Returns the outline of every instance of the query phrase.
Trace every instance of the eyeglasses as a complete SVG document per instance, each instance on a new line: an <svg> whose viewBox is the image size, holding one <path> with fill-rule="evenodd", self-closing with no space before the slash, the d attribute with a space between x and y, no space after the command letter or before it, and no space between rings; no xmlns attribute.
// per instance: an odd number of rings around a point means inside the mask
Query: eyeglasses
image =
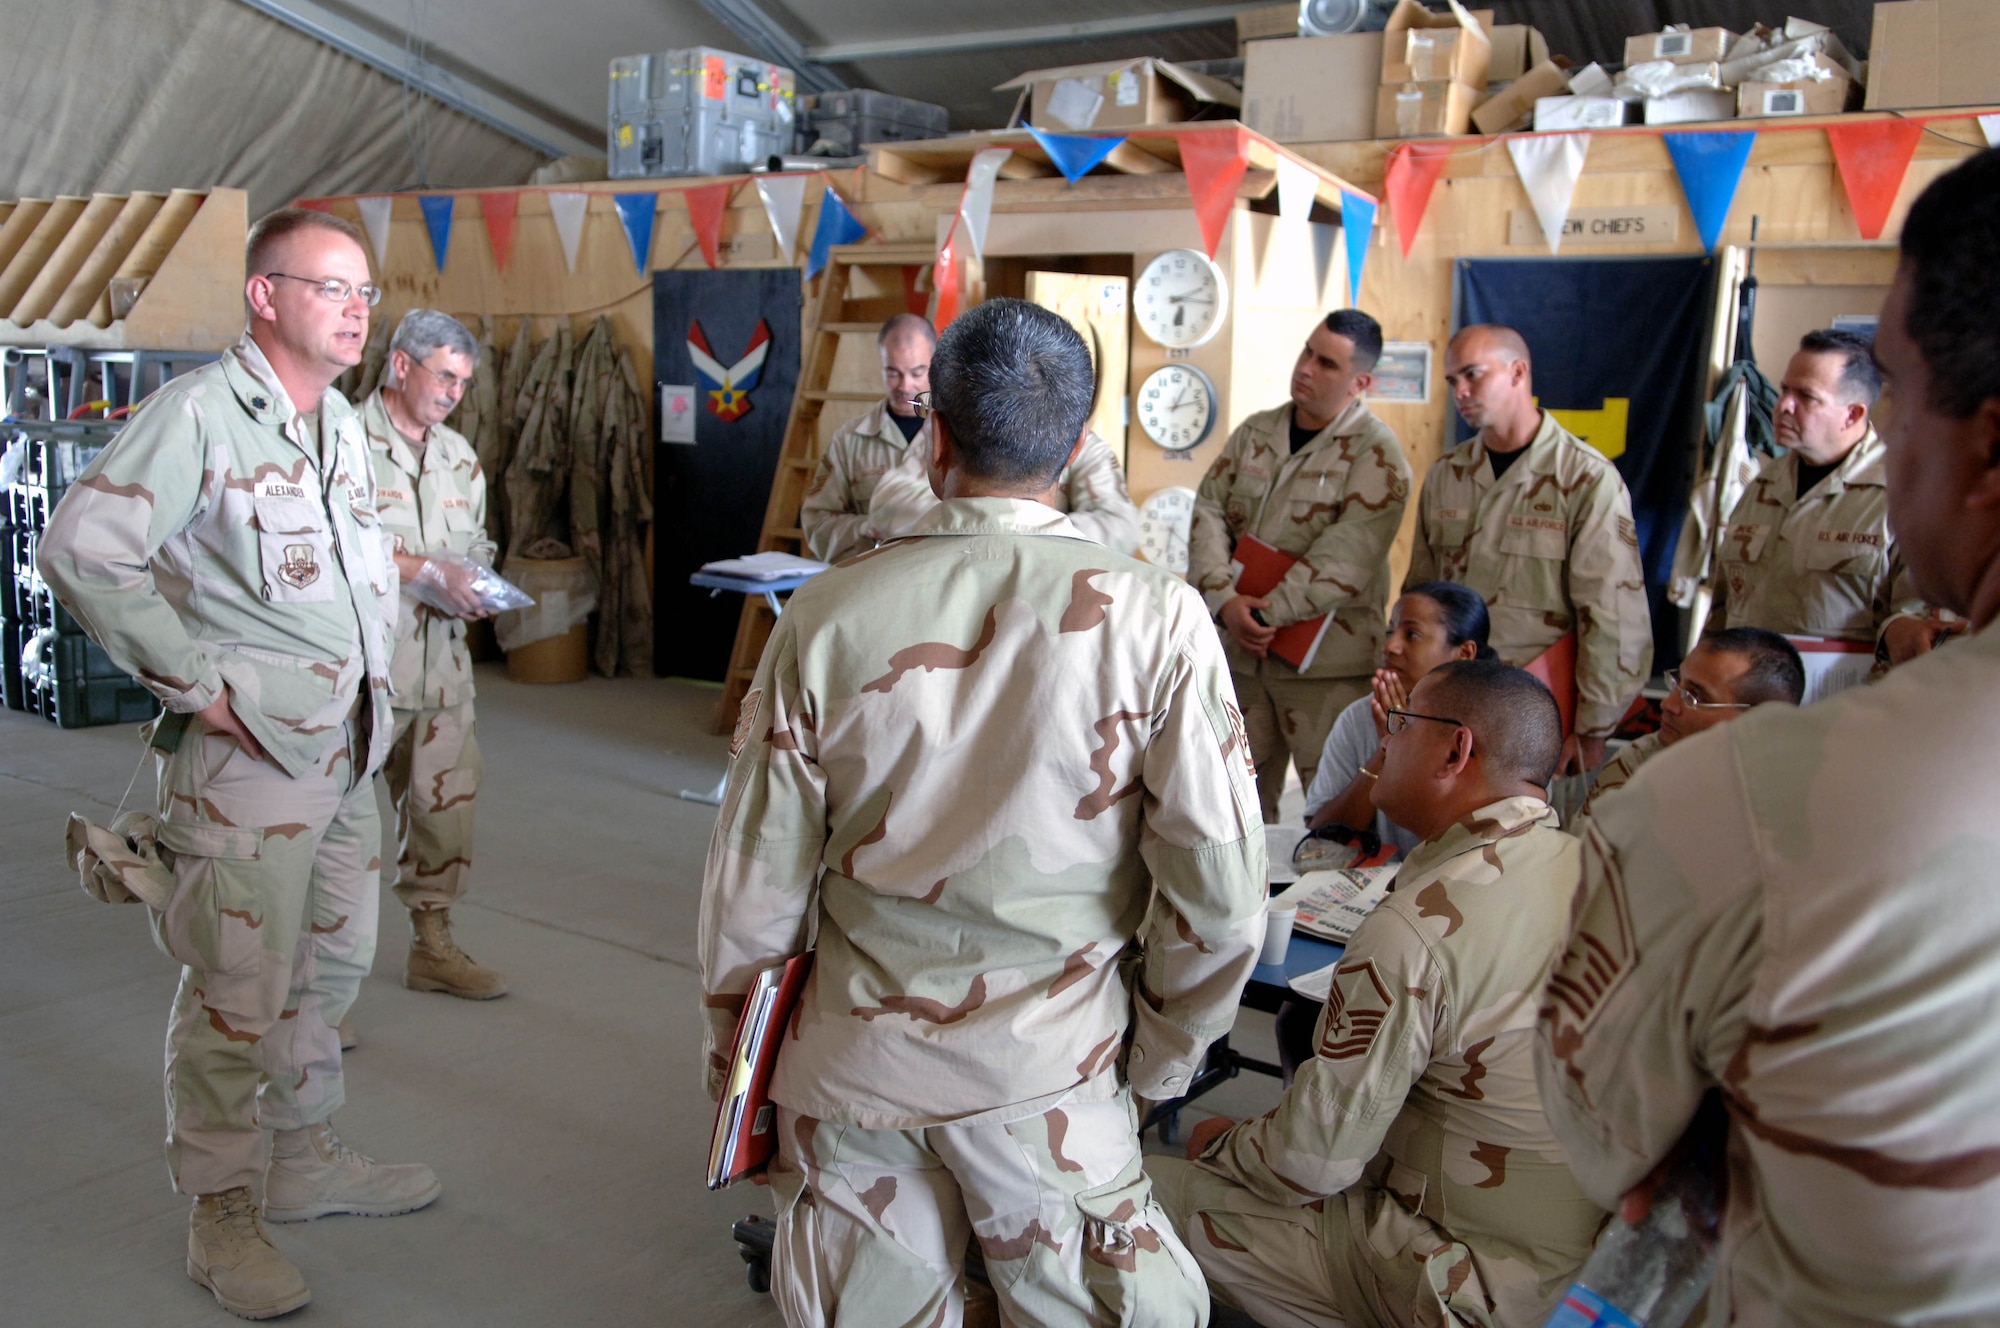
<svg viewBox="0 0 2000 1328"><path fill-rule="evenodd" d="M448 372L439 372L418 361L411 359L411 367L422 371L434 379L447 394L459 392L465 389L469 380Z"/></svg>
<svg viewBox="0 0 2000 1328"><path fill-rule="evenodd" d="M935 413L934 395L932 391L926 390L914 394L910 399L918 416L922 418L928 418Z"/></svg>
<svg viewBox="0 0 2000 1328"><path fill-rule="evenodd" d="M1681 682L1678 669L1670 669L1664 675L1670 695L1678 693L1684 705L1692 709L1708 709L1713 710L1754 708L1750 703L1735 703L1706 700L1699 697L1686 685Z"/></svg>
<svg viewBox="0 0 2000 1328"><path fill-rule="evenodd" d="M1408 726L1408 722L1413 719L1422 719L1458 727L1465 727L1462 721L1449 718L1426 715L1397 708L1388 708L1386 712L1385 728L1389 734L1399 733Z"/></svg>
<svg viewBox="0 0 2000 1328"><path fill-rule="evenodd" d="M274 272L263 274L268 278L278 278L300 281L315 287L317 292L322 298L335 303L344 303L357 294L369 308L375 307L382 298L383 290L372 283L353 284L337 278L309 278Z"/></svg>

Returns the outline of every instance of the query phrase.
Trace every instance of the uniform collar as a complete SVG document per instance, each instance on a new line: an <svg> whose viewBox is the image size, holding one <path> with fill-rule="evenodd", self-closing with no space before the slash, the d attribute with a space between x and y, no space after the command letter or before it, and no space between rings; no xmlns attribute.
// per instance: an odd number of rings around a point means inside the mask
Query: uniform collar
<svg viewBox="0 0 2000 1328"><path fill-rule="evenodd" d="M1543 408L1537 430L1517 460L1504 475L1496 476L1496 483L1503 483L1517 472L1537 474L1550 472L1553 468L1554 456L1566 434L1551 412ZM1489 453L1483 430L1472 439L1479 449L1474 466L1486 460Z"/></svg>
<svg viewBox="0 0 2000 1328"><path fill-rule="evenodd" d="M1782 506L1793 507L1809 495L1817 499L1832 499L1851 487L1886 487L1885 448L1871 423L1867 432L1834 469L1824 476L1808 495L1798 493L1799 456L1788 449L1779 460L1777 472L1773 477L1774 494Z"/></svg>
<svg viewBox="0 0 2000 1328"><path fill-rule="evenodd" d="M939 503L918 522L912 533L919 536L963 536L1000 534L1056 536L1084 539L1065 514L1034 500L1006 498L954 498Z"/></svg>
<svg viewBox="0 0 2000 1328"><path fill-rule="evenodd" d="M380 442L385 446L391 461L406 474L412 477L420 476L423 464L411 453L407 439L394 424L382 399L382 390L379 386L369 397L362 408L362 419L371 442ZM435 441L435 429L426 429L426 449Z"/></svg>
<svg viewBox="0 0 2000 1328"><path fill-rule="evenodd" d="M899 449L906 449L920 440L927 440L929 436L930 422L927 417L915 436L906 439L897 425L893 421L888 398L886 396L871 409L863 424L863 430L867 435L889 443Z"/></svg>
<svg viewBox="0 0 2000 1328"><path fill-rule="evenodd" d="M1370 413L1363 399L1357 397L1328 424L1299 449L1297 455L1302 455L1319 447L1333 439L1353 436L1361 432ZM1296 406L1288 403L1284 408L1284 426L1288 433L1296 417Z"/></svg>
<svg viewBox="0 0 2000 1328"><path fill-rule="evenodd" d="M292 423L299 413L280 381L268 358L248 331L222 357L225 377L244 408L258 423L284 428ZM352 409L338 392L329 387L313 407L322 413L322 428Z"/></svg>
<svg viewBox="0 0 2000 1328"><path fill-rule="evenodd" d="M1555 826L1558 819L1555 810L1543 799L1529 796L1513 796L1487 805L1448 827L1441 835L1420 845L1409 854L1398 877L1431 871L1451 859L1523 833L1539 825Z"/></svg>

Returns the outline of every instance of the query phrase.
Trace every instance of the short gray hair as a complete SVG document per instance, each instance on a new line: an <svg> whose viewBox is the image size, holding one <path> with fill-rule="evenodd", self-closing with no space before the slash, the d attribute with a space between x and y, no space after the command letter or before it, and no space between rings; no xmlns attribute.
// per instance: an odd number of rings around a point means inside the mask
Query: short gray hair
<svg viewBox="0 0 2000 1328"><path fill-rule="evenodd" d="M967 472L992 482L1053 484L1079 439L1095 400L1095 381L1089 351L1078 332L1057 313L1017 299L1000 298L984 302L956 318L942 334L930 368L935 410L946 420Z"/></svg>
<svg viewBox="0 0 2000 1328"><path fill-rule="evenodd" d="M403 317L393 334L390 344L391 351L402 351L420 364L436 349L444 348L467 356L476 367L481 357L478 342L465 326L457 320L439 311L419 308L412 310Z"/></svg>

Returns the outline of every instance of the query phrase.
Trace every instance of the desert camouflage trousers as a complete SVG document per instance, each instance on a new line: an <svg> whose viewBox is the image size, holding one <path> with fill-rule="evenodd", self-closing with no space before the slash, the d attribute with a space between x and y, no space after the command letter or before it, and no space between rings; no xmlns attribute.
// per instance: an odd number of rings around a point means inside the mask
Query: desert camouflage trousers
<svg viewBox="0 0 2000 1328"><path fill-rule="evenodd" d="M1264 822L1275 825L1279 818L1278 806L1286 781L1287 760L1297 767L1302 787L1310 788L1327 738L1340 713L1350 704L1369 693L1370 677L1304 679L1286 662L1267 656L1253 675L1234 668L1231 674L1257 774L1258 793Z"/></svg>
<svg viewBox="0 0 2000 1328"><path fill-rule="evenodd" d="M395 731L384 769L397 822L398 871L394 891L408 909L451 907L466 894L471 868L475 798L484 768L476 734L472 701L457 705L438 709L394 710Z"/></svg>
<svg viewBox="0 0 2000 1328"><path fill-rule="evenodd" d="M171 1013L165 1067L169 1168L180 1193L205 1194L259 1182L265 1167L264 1130L293 1130L328 1119L345 1099L337 1028L372 964L377 930L381 830L372 783L355 779L353 753L360 749L359 721L351 720L328 760L296 779L191 717L175 751L156 754L160 779L160 841L176 882L166 911L152 916L157 942L185 967Z"/></svg>
<svg viewBox="0 0 2000 1328"><path fill-rule="evenodd" d="M1004 1321L1019 1328L1064 1325L1130 1325L1136 1328L1199 1328L1207 1322L1207 1295L1199 1270L1150 1196L1128 1093L1109 1101L1070 1104L1005 1124L943 1126L911 1131L864 1130L779 1110L780 1153L769 1173L779 1212L772 1289L789 1328L824 1325L858 1328L958 1328L964 1311L960 1274L969 1239L976 1236Z"/></svg>
<svg viewBox="0 0 2000 1328"><path fill-rule="evenodd" d="M1180 1159L1152 1156L1145 1161L1158 1199L1201 1267L1216 1300L1243 1310L1265 1328L1385 1328L1389 1325L1493 1325L1491 1311L1469 1250L1422 1216L1408 1211L1387 1191L1363 1181L1344 1192L1304 1206L1271 1203L1229 1179ZM1364 1243L1377 1257L1361 1254Z"/></svg>

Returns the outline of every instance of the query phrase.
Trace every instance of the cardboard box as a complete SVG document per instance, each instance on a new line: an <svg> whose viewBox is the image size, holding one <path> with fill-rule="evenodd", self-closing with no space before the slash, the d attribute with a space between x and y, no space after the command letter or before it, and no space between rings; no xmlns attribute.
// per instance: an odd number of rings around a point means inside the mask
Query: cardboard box
<svg viewBox="0 0 2000 1328"><path fill-rule="evenodd" d="M1453 81L1477 92L1486 86L1492 45L1478 18L1456 0L1446 0L1450 11L1440 14L1429 10L1418 0L1400 0L1384 28L1384 55L1379 82L1385 87Z"/></svg>
<svg viewBox="0 0 2000 1328"><path fill-rule="evenodd" d="M1239 12L1235 19L1239 58L1248 58L1248 43L1258 40L1277 38L1290 38L1299 36L1299 6L1294 3L1268 6Z"/></svg>
<svg viewBox="0 0 2000 1328"><path fill-rule="evenodd" d="M1280 143L1365 140L1374 137L1378 87L1375 79L1381 63L1384 39L1381 31L1337 36L1251 42L1245 62L1242 121L1250 128Z"/></svg>
<svg viewBox="0 0 2000 1328"><path fill-rule="evenodd" d="M1869 110L2000 104L2000 6L1989 0L1902 0L1875 5L1865 106Z"/></svg>
<svg viewBox="0 0 2000 1328"><path fill-rule="evenodd" d="M1700 122L1735 118L1736 92L1732 89L1691 89L1644 101L1644 123L1649 125Z"/></svg>
<svg viewBox="0 0 2000 1328"><path fill-rule="evenodd" d="M1506 89L1474 107L1471 118L1474 126L1481 134L1497 134L1530 127L1533 123L1536 107L1539 100L1563 95L1568 90L1569 82L1566 73L1552 62L1544 61L1526 74L1510 83Z"/></svg>
<svg viewBox="0 0 2000 1328"><path fill-rule="evenodd" d="M1821 53L1815 57L1815 64L1831 76L1824 80L1804 80L1776 83L1753 80L1744 82L1737 90L1736 116L1744 118L1789 115L1828 115L1843 113L1856 98L1856 86L1839 63Z"/></svg>
<svg viewBox="0 0 2000 1328"><path fill-rule="evenodd" d="M1135 59L1030 71L998 86L996 90L1026 88L1029 101L1028 123L1055 132L1131 127L1188 120L1241 107L1241 92L1219 80L1149 56Z"/></svg>
<svg viewBox="0 0 2000 1328"><path fill-rule="evenodd" d="M1520 79L1533 69L1550 59L1546 41L1538 29L1527 25L1512 24L1488 27L1490 55L1487 79L1489 84Z"/></svg>
<svg viewBox="0 0 2000 1328"><path fill-rule="evenodd" d="M1535 132L1567 131L1615 128L1625 124L1629 103L1616 97L1571 95L1540 98L1535 102L1533 128Z"/></svg>
<svg viewBox="0 0 2000 1328"><path fill-rule="evenodd" d="M1675 63L1699 63L1718 62L1725 58L1737 35L1719 26L1680 31L1669 30L1626 38L1623 61L1627 66L1663 60Z"/></svg>
<svg viewBox="0 0 2000 1328"><path fill-rule="evenodd" d="M1472 107L1481 96L1477 90L1449 80L1433 80L1379 88L1376 110L1374 138L1397 139L1457 135L1468 133Z"/></svg>

